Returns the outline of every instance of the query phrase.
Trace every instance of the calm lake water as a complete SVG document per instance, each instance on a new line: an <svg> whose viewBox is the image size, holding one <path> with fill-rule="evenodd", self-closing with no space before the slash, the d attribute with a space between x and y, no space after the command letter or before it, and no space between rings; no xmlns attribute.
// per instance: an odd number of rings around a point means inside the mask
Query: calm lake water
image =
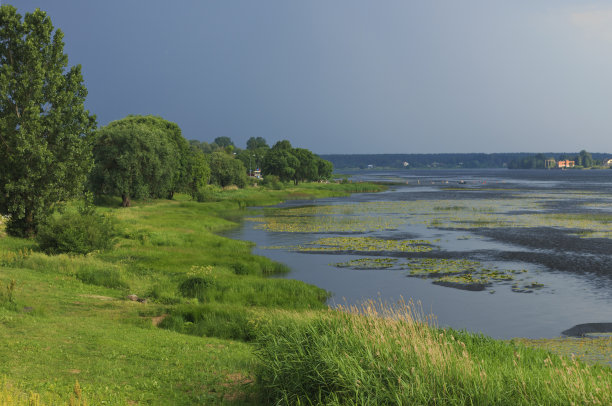
<svg viewBox="0 0 612 406"><path fill-rule="evenodd" d="M371 298L392 302L402 298L421 303L423 310L436 316L439 325L477 332L504 339L513 337L550 338L559 336L562 331L581 323L612 322L612 170L573 171L511 170L445 170L426 171L409 170L405 171L358 171L350 173L354 180L394 182L387 192L372 194L356 194L351 197L289 202L277 206L276 213L265 210L253 210L254 221L248 220L225 236L256 242L255 253L286 264L293 270L283 277L301 280L331 292L329 305L358 303ZM463 259L473 261L483 268L497 270L512 276L512 280L495 280L482 291L469 291L431 283L436 279L410 276L410 270L405 264L421 260L454 261ZM391 250L365 251L364 247L330 251L305 251L299 247L321 247L321 238L371 238L386 241L425 240L429 251L417 252L399 252ZM362 258L387 259L395 264L387 269L359 269L334 265ZM262 219L275 225L296 221L303 226L293 230L275 231L274 227L262 228ZM303 224L316 224L304 233ZM366 225L357 231L357 223Z"/></svg>

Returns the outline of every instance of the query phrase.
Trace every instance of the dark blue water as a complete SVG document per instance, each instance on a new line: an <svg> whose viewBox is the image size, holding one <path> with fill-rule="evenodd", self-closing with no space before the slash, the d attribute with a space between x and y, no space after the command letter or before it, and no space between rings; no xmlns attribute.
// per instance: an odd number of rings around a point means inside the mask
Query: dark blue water
<svg viewBox="0 0 612 406"><path fill-rule="evenodd" d="M372 298L393 301L403 298L420 302L425 311L435 314L440 325L484 333L496 338L526 337L531 338L550 338L577 324L596 322L612 322L612 241L608 238L582 238L573 231L554 224L543 225L536 222L531 226L457 229L407 222L394 229L367 232L362 235L388 239L415 238L436 241L436 251L428 254L404 254L401 259L429 257L476 260L487 266L505 269L527 269L526 282L533 281L543 284L544 288L528 293L517 293L507 284L496 284L483 291L475 292L434 285L431 279L407 277L407 271L399 269L377 270L337 268L331 264L364 257L364 255L313 254L284 249L267 249L262 247L306 244L319 238L344 234L334 233L321 234L270 232L255 228L256 223L246 221L241 227L225 234L230 237L256 242L255 253L289 265L292 271L284 277L301 280L331 291L330 305L360 302ZM317 201L290 201L279 206L284 208L305 205L347 205L358 208L361 203L412 203L442 204L462 201L494 206L500 202L509 201L517 213L576 214L612 212L612 170L483 170L423 171L410 170L406 171L351 171L352 179L394 182L387 192L372 194L356 194L347 198L322 199ZM385 215L412 218L410 213L382 213ZM538 206L522 206L522 202L538 200ZM609 225L603 221L600 226L605 230Z"/></svg>

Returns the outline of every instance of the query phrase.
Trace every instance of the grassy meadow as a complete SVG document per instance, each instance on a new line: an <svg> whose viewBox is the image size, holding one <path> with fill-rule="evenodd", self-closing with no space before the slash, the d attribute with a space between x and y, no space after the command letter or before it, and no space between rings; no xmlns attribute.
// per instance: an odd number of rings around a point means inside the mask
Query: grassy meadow
<svg viewBox="0 0 612 406"><path fill-rule="evenodd" d="M285 199L306 199L380 190L380 186L363 184L312 184L278 190L255 188L211 192L209 202L199 203L180 195L173 200L134 202L134 208L119 209L120 199L100 202L96 210L116 219L120 232L113 249L84 255L47 255L40 251L34 241L1 235L0 249L0 405L103 404L493 404L612 404L612 369L602 366L592 365L513 342L498 341L479 335L438 329L413 306L405 304L385 305L370 303L361 308L330 310L325 305L327 292L299 281L265 277L288 271L284 265L251 254L252 243L224 238L215 234L236 225L247 214L246 207L275 204Z"/></svg>

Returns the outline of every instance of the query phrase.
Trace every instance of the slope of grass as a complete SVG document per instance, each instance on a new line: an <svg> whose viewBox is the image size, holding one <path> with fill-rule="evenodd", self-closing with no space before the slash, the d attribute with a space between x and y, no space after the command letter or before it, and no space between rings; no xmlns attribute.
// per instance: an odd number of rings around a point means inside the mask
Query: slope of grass
<svg viewBox="0 0 612 406"><path fill-rule="evenodd" d="M232 321L244 324L254 308L323 308L326 293L319 288L292 280L268 279L263 276L286 271L286 266L251 254L252 244L220 237L214 233L237 225L233 220L241 218L245 208L230 196L223 201L201 204L178 195L174 201L135 202L135 207L127 209L113 208L112 198L100 211L110 212L119 222L121 235L113 250L85 255L47 255L37 251L34 241L4 236L0 238L0 284L3 289L14 280L13 302L0 304L0 376L5 375L12 388L19 388L26 398L33 391L42 405L68 402L77 378L90 404L121 404L134 403L157 404L188 404L251 403L253 348L238 339L245 339L229 332ZM178 285L199 275L215 281L200 298L181 294ZM281 191L271 198L266 190L259 188L240 192L254 200L276 204L292 191ZM127 300L129 293L146 299L145 303Z"/></svg>

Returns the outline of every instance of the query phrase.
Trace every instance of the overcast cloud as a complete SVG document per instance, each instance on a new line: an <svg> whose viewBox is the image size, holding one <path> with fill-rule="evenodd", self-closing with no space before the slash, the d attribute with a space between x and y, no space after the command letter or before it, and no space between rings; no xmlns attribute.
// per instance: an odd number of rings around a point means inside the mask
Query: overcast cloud
<svg viewBox="0 0 612 406"><path fill-rule="evenodd" d="M155 114L178 123L186 138L210 142L217 136L229 136L242 148L250 136L262 136L272 143L283 138L319 153L532 152L544 151L612 152L612 6L605 2L565 1L326 1L168 1L146 0L64 1L24 0L10 2L23 14L38 7L48 12L55 26L63 30L70 64L81 64L89 94L86 105L102 125L130 114Z"/></svg>

